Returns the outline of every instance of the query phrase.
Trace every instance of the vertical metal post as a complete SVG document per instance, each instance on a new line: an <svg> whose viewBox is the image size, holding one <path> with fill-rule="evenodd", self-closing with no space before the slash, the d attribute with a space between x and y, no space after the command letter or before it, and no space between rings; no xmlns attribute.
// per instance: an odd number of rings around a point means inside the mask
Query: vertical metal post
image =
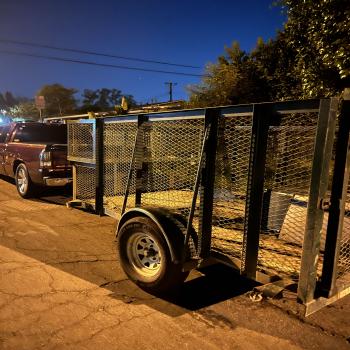
<svg viewBox="0 0 350 350"><path fill-rule="evenodd" d="M96 141L95 145L96 165L95 169L96 183L95 208L96 213L102 216L104 213L103 203L104 189L104 146L103 142L104 130L104 119L100 118L95 119L96 125Z"/></svg>
<svg viewBox="0 0 350 350"><path fill-rule="evenodd" d="M203 155L204 163L201 174L200 195L200 209L199 232L199 239L198 243L199 257L203 259L209 257L211 245L212 223L213 203L215 176L216 151L218 138L218 120L221 113L221 109L211 109L206 109L205 116L205 127L208 132L208 136Z"/></svg>
<svg viewBox="0 0 350 350"><path fill-rule="evenodd" d="M336 114L338 102L337 99L321 99L320 102L318 123L315 143L308 203L306 222L301 263L301 267L298 288L298 298L305 304L311 301L314 297L317 278L317 269L320 245L321 234L323 219L323 202L327 191L329 171L329 166L334 138L336 119Z"/></svg>
<svg viewBox="0 0 350 350"><path fill-rule="evenodd" d="M71 141L71 138L74 138L74 128L72 128L72 124L68 122L66 123L67 131L67 154L68 158L71 154L75 154L73 152Z"/></svg>
<svg viewBox="0 0 350 350"><path fill-rule="evenodd" d="M248 182L245 217L244 230L241 264L241 273L249 278L255 279L258 259L259 241L263 205L264 179L269 124L273 113L271 104L254 104L253 109L253 119L250 160L248 178Z"/></svg>
<svg viewBox="0 0 350 350"><path fill-rule="evenodd" d="M77 199L77 173L76 166L74 163L72 166L73 188L72 189L72 191L73 201Z"/></svg>
<svg viewBox="0 0 350 350"><path fill-rule="evenodd" d="M93 153L92 158L96 163L97 153L97 147L98 149L97 140L97 135L96 124L96 120L95 118L92 122L92 133L93 137L92 141L93 143L92 148L93 146Z"/></svg>
<svg viewBox="0 0 350 350"><path fill-rule="evenodd" d="M142 115L138 115L138 139L135 146L135 158L136 178L135 201L135 207L140 207L141 203L143 188L143 182L145 174L147 171L147 165L144 161L144 156L146 151L145 146L146 148L145 139L145 124L148 120L148 116Z"/></svg>
<svg viewBox="0 0 350 350"><path fill-rule="evenodd" d="M347 193L347 189L349 178L350 156L349 148L350 144L350 140L349 136L350 130L350 88L349 94L344 96L340 110L339 121L339 126L334 167L332 187L332 191L330 200L329 215L325 248L322 275L320 283L320 291L325 297L330 297L337 293L336 282L338 273L337 268L341 240L342 236L345 205Z"/></svg>

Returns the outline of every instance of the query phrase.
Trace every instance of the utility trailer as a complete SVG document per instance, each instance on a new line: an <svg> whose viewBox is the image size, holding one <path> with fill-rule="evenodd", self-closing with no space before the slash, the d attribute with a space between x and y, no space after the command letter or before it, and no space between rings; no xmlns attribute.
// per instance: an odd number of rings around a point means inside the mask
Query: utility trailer
<svg viewBox="0 0 350 350"><path fill-rule="evenodd" d="M349 155L350 97L346 90L342 99L322 99L252 104L100 118L68 122L68 159L73 163L73 199L68 205L91 209L101 215L110 215L118 220L117 237L121 264L128 277L142 288L153 293L168 290L183 282L191 270L215 261L220 261L233 267L246 277L264 282L272 289L277 285L298 284L298 299L306 306L306 314L310 314L350 292L350 218Z"/></svg>

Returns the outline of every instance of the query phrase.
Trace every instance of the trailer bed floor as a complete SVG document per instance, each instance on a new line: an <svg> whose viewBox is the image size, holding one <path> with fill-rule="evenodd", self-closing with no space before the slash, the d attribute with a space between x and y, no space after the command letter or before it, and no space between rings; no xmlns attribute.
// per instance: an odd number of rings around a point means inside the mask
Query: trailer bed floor
<svg viewBox="0 0 350 350"><path fill-rule="evenodd" d="M302 251L302 242L296 240L295 242L285 239L286 232L281 232L284 234L269 234L262 232L260 236L260 245L258 259L258 270L270 275L284 275L294 279L298 278L300 267ZM228 257L240 260L243 241L243 223L237 225L238 229L233 227L227 228L215 223L214 219L212 239L212 250ZM168 209L182 212L189 211L192 200L193 192L189 190L173 190L169 191L162 191L142 193L142 206L147 207L164 207ZM231 221L238 219L242 219L242 213L244 217L244 200L221 201L218 199L215 204L217 213ZM104 197L104 205L107 214L112 216L119 220L121 210L124 200L124 196L114 196L112 197ZM135 202L135 195L130 193L127 204L127 209L133 207ZM193 227L198 227L198 218L195 216L193 223ZM289 209L291 215L295 215L293 206ZM199 208L199 197L195 206ZM293 233L297 228L293 227ZM287 215L286 221L290 220ZM304 232L300 232L302 236ZM298 212L300 216L300 209Z"/></svg>

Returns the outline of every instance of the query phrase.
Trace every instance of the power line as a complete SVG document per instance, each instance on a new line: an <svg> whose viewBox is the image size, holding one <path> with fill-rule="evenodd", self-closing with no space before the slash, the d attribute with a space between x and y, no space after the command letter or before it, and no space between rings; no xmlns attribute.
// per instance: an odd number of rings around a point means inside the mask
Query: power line
<svg viewBox="0 0 350 350"><path fill-rule="evenodd" d="M4 39L0 39L0 42L5 43L13 44L43 48L55 50L59 51L72 52L92 55L105 57L121 59L134 61L146 63L153 63L157 64L174 66L198 69L202 67L190 65L174 63L170 62L153 60L143 59L134 57L117 55L104 53L93 51L68 48L54 46L43 44L39 44L31 42L27 42L14 40Z"/></svg>
<svg viewBox="0 0 350 350"><path fill-rule="evenodd" d="M79 60L59 57L55 56L49 56L45 55L33 54L25 52L18 52L14 51L0 50L0 54L4 54L30 57L47 59L48 60L52 60L73 63L97 66L112 68L148 72L167 74L196 77L203 77L203 75L174 71L170 71L151 69L134 67L128 66L109 64L101 63L90 61Z"/></svg>

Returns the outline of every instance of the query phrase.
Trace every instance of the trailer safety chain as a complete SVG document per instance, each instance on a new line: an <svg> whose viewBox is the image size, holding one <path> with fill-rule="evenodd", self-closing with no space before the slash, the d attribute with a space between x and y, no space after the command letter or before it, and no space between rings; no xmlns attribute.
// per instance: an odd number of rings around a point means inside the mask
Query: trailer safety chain
<svg viewBox="0 0 350 350"><path fill-rule="evenodd" d="M263 299L263 293L260 291L253 290L251 291L246 294L252 302L261 302Z"/></svg>

